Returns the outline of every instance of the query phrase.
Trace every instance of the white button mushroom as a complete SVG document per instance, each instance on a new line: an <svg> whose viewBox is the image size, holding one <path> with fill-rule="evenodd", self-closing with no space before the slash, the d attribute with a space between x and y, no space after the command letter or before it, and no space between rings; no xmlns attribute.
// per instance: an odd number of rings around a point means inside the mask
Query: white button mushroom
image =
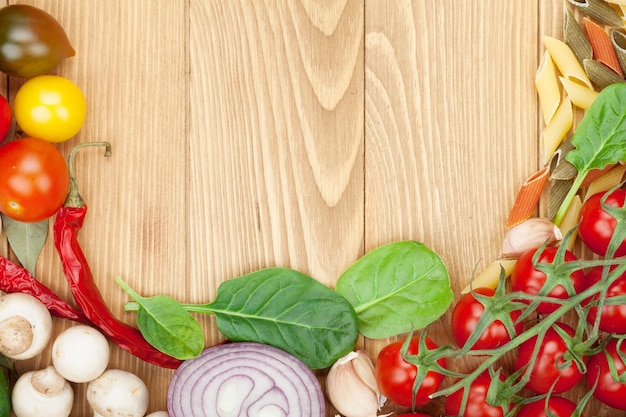
<svg viewBox="0 0 626 417"><path fill-rule="evenodd" d="M58 335L53 344L52 349L52 362L57 372L70 382L81 383L92 381L103 373L106 369L109 363L110 351L108 340L101 332L94 328L86 325L76 325L66 329Z"/></svg>
<svg viewBox="0 0 626 417"><path fill-rule="evenodd" d="M13 387L12 396L12 405L14 414L18 417L68 417L72 408L74 396L73 391L69 383L61 376L56 371L51 365L46 368L41 370L27 372L20 376Z"/></svg>
<svg viewBox="0 0 626 417"><path fill-rule="evenodd" d="M143 381L137 376L130 372L118 369L107 369L100 377L88 383L86 396L88 401L94 412L94 417L113 417L117 416L132 417L143 417L147 411L149 403L149 395L147 387Z"/></svg>
<svg viewBox="0 0 626 417"><path fill-rule="evenodd" d="M30 359L43 351L51 339L52 331L52 318L45 305L31 295L20 293L1 293L0 298L0 353L10 358L18 360Z"/></svg>
<svg viewBox="0 0 626 417"><path fill-rule="evenodd" d="M144 416L147 417L167 417L169 416L167 412L165 411L156 411Z"/></svg>

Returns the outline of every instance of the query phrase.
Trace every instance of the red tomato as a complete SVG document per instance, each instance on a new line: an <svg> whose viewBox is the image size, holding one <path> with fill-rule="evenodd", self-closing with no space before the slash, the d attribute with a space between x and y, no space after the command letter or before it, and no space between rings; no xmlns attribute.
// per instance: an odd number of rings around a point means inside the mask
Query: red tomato
<svg viewBox="0 0 626 417"><path fill-rule="evenodd" d="M586 375L586 384L590 390L598 380L597 385L593 393L594 397L611 407L622 410L626 410L626 383L615 381L611 375L609 365L604 350L591 356L588 362L588 371ZM617 339L613 339L606 345L605 349L614 364L618 375L625 377L624 372L626 372L626 366L620 357L620 353L617 352ZM626 354L626 344L622 343L619 347L622 356Z"/></svg>
<svg viewBox="0 0 626 417"><path fill-rule="evenodd" d="M4 141L11 130L12 126L12 113L9 104L4 96L0 95L0 144Z"/></svg>
<svg viewBox="0 0 626 417"><path fill-rule="evenodd" d="M482 303L476 299L471 292L462 296L454 307L451 318L451 327L454 338L458 346L463 347L473 331L484 312L484 307ZM472 347L479 350L486 349L493 349L503 345L510 341L510 337L506 328L500 320L495 320L490 324ZM473 292L491 297L495 294L495 290L488 288L477 288ZM509 314L514 322L521 316L521 311L514 311ZM522 333L524 323L520 323L515 326L516 334Z"/></svg>
<svg viewBox="0 0 626 417"><path fill-rule="evenodd" d="M552 326L546 331L532 369L530 379L526 385L528 389L538 394L547 394L554 384L552 393L556 394L564 392L572 388L584 377L573 360L566 366L563 357L568 352L568 347L566 343ZM519 346L518 353L514 363L514 369L518 371L530 363L537 340L536 336L524 342ZM568 334L572 336L576 333L569 325L562 323L555 323Z"/></svg>
<svg viewBox="0 0 626 417"><path fill-rule="evenodd" d="M571 417L576 409L577 405L571 401L565 398L553 396L550 396L546 405L546 399L542 399L526 404L521 407L516 416L519 417L548 417L546 410L546 406L550 413L550 417Z"/></svg>
<svg viewBox="0 0 626 417"><path fill-rule="evenodd" d="M55 146L43 140L31 138L23 138L6 143L0 147L0 212L18 221L29 222L41 221L55 214L65 200L69 187L69 177L68 168L64 158Z"/></svg>
<svg viewBox="0 0 626 417"><path fill-rule="evenodd" d="M505 413L502 407L490 405L486 400L488 390L492 380L490 374L486 371L477 377L470 386L470 392L465 410L461 417L503 417ZM455 416L459 416L461 406L463 399L463 388L446 397L445 406L446 415ZM500 375L500 379L504 381L504 376Z"/></svg>
<svg viewBox="0 0 626 417"><path fill-rule="evenodd" d="M616 304L612 305L604 305L602 309L599 327L603 331L616 334L626 334L626 304ZM607 290L606 294L607 298L621 296L626 296L626 272L611 283ZM602 274L603 267L594 267L587 272L586 279L586 286L587 288L600 281ZM597 315L598 307L590 307L587 316L587 320L591 325L595 322ZM598 300L601 294L596 294L590 299Z"/></svg>
<svg viewBox="0 0 626 417"><path fill-rule="evenodd" d="M599 255L605 256L610 241L617 223L615 218L606 212L601 204L601 199L605 193L601 192L595 194L587 199L583 205L578 233L581 239L590 250ZM617 189L607 196L604 204L615 207L623 207L626 196L626 190L622 189ZM622 241L614 255L617 257L626 255L626 241Z"/></svg>
<svg viewBox="0 0 626 417"><path fill-rule="evenodd" d="M417 372L417 367L405 361L401 354L401 350L404 340L388 344L379 353L375 367L377 384L381 394L394 403L403 406L412 406L412 402L413 398L412 393L413 386ZM429 396L438 390L444 376L438 373L430 371L427 375L417 392L415 399L415 406L425 405L429 400ZM411 341L408 351L409 354L418 354L419 337L414 337ZM431 339L426 338L426 346L430 349L434 349L438 346ZM446 367L446 362L443 358L437 361L441 366Z"/></svg>
<svg viewBox="0 0 626 417"><path fill-rule="evenodd" d="M545 273L535 268L533 264L533 257L538 249L532 249L523 253L517 261L512 272L511 279L512 291L518 291L533 295L537 295L545 283L547 278ZM578 270L569 275L576 293L584 290L585 280L585 275L582 270ZM558 248L552 247L546 247L541 253L537 262L544 263L553 263ZM566 289L560 284L554 287L546 296L561 299L565 299L569 298ZM549 314L555 311L559 306L559 304L547 302L541 302L536 311L541 314ZM566 251L565 256L565 261L573 261L578 259L571 251Z"/></svg>

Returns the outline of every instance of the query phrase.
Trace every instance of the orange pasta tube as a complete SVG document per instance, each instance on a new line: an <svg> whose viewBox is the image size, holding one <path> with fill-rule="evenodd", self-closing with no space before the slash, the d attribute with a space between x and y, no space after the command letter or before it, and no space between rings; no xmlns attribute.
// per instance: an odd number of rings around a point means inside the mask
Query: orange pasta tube
<svg viewBox="0 0 626 417"><path fill-rule="evenodd" d="M609 35L603 28L586 17L583 20L586 33L592 47L594 58L598 61L604 64L623 78L624 74Z"/></svg>
<svg viewBox="0 0 626 417"><path fill-rule="evenodd" d="M531 217L536 209L543 190L549 178L549 166L546 166L529 177L522 185L519 191L512 209L507 220L506 227L509 228Z"/></svg>

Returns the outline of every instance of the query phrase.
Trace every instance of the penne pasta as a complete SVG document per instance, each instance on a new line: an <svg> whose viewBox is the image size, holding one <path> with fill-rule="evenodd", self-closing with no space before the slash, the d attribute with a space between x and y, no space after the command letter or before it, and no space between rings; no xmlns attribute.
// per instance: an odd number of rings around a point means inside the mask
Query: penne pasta
<svg viewBox="0 0 626 417"><path fill-rule="evenodd" d="M480 288L488 288L495 289L497 286L502 272L504 272L505 277L510 277L516 262L516 260L503 259L493 262L479 274L472 279L471 285L466 286L461 292L462 294L469 293L471 289Z"/></svg>
<svg viewBox="0 0 626 417"><path fill-rule="evenodd" d="M551 121L558 108L561 101L561 94L555 68L552 60L548 51L546 51L543 56L536 74L535 81L536 90L537 90L544 121L547 125Z"/></svg>
<svg viewBox="0 0 626 417"><path fill-rule="evenodd" d="M592 48L590 42L571 11L566 9L564 24L564 41L570 48L575 55L580 65L582 65L584 59L591 59L593 56Z"/></svg>
<svg viewBox="0 0 626 417"><path fill-rule="evenodd" d="M564 236L571 231L576 228L580 220L580 216L582 208L583 203L577 194L572 201L561 223L560 228ZM574 230L567 244L567 249L572 250L577 238L577 230Z"/></svg>
<svg viewBox="0 0 626 417"><path fill-rule="evenodd" d="M571 100L566 96L557 110L551 122L546 126L541 135L541 147L543 154L544 163L547 163L572 127L573 123L573 112Z"/></svg>
<svg viewBox="0 0 626 417"><path fill-rule="evenodd" d="M605 192L613 188L618 186L622 183L624 175L626 171L626 166L618 164L618 165L605 171L600 175L591 182L587 188L585 195L585 200L589 197L599 192Z"/></svg>
<svg viewBox="0 0 626 417"><path fill-rule="evenodd" d="M569 179L567 180L557 180L552 183L548 199L548 216L547 214L548 219L553 220L566 196L573 185L575 179Z"/></svg>
<svg viewBox="0 0 626 417"><path fill-rule="evenodd" d="M548 51L554 63L563 77L587 86L588 88L593 89L593 86L586 73L569 46L563 42L553 37L543 36L542 40L545 47Z"/></svg>
<svg viewBox="0 0 626 417"><path fill-rule="evenodd" d="M614 28L609 31L609 36L615 52L623 72L626 72L626 34L620 30L614 29Z"/></svg>
<svg viewBox="0 0 626 417"><path fill-rule="evenodd" d="M612 84L623 82L625 80L608 67L602 63L592 59L584 60L584 68L589 78L598 88L600 90Z"/></svg>
<svg viewBox="0 0 626 417"><path fill-rule="evenodd" d="M609 35L604 29L586 17L583 20L586 33L592 48L594 58L605 65L612 70L622 78L624 77L624 74Z"/></svg>
<svg viewBox="0 0 626 417"><path fill-rule="evenodd" d="M610 170L616 165L614 164L608 164L605 168L601 169L594 169L589 171L586 176L583 180L580 187L582 189L589 187L594 181L602 176Z"/></svg>
<svg viewBox="0 0 626 417"><path fill-rule="evenodd" d="M547 166L538 171L525 180L517 194L514 204L509 214L506 224L507 229L531 217L534 213L538 205L539 200L549 178L549 166Z"/></svg>
<svg viewBox="0 0 626 417"><path fill-rule="evenodd" d="M626 0L605 0L606 2L622 6L622 5L626 6Z"/></svg>
<svg viewBox="0 0 626 417"><path fill-rule="evenodd" d="M550 180L568 180L573 179L578 175L578 171L566 158L567 153L568 153L575 148L570 139L562 141L550 161Z"/></svg>
<svg viewBox="0 0 626 417"><path fill-rule="evenodd" d="M564 77L559 77L561 84L562 84L567 95L570 99L573 105L584 110L588 109L592 102L595 100L599 93L591 89L586 86L573 81Z"/></svg>
<svg viewBox="0 0 626 417"><path fill-rule="evenodd" d="M586 15L606 25L614 27L623 27L624 23L622 18L616 10L608 4L602 0L568 0L570 4L571 4L580 10Z"/></svg>

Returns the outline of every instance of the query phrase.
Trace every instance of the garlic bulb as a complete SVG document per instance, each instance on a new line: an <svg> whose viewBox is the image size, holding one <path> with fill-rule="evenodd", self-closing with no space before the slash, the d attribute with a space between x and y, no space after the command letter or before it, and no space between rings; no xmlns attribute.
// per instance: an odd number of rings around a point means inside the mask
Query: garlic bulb
<svg viewBox="0 0 626 417"><path fill-rule="evenodd" d="M328 398L335 408L346 417L376 417L380 406L381 395L377 387L374 367L366 352L362 351L353 351L336 361L329 371L326 382Z"/></svg>
<svg viewBox="0 0 626 417"><path fill-rule="evenodd" d="M549 220L544 218L530 218L516 225L508 230L502 245L502 257L509 258L517 258L524 252L528 250L537 248L547 242L551 244L562 240L562 234L559 228Z"/></svg>

